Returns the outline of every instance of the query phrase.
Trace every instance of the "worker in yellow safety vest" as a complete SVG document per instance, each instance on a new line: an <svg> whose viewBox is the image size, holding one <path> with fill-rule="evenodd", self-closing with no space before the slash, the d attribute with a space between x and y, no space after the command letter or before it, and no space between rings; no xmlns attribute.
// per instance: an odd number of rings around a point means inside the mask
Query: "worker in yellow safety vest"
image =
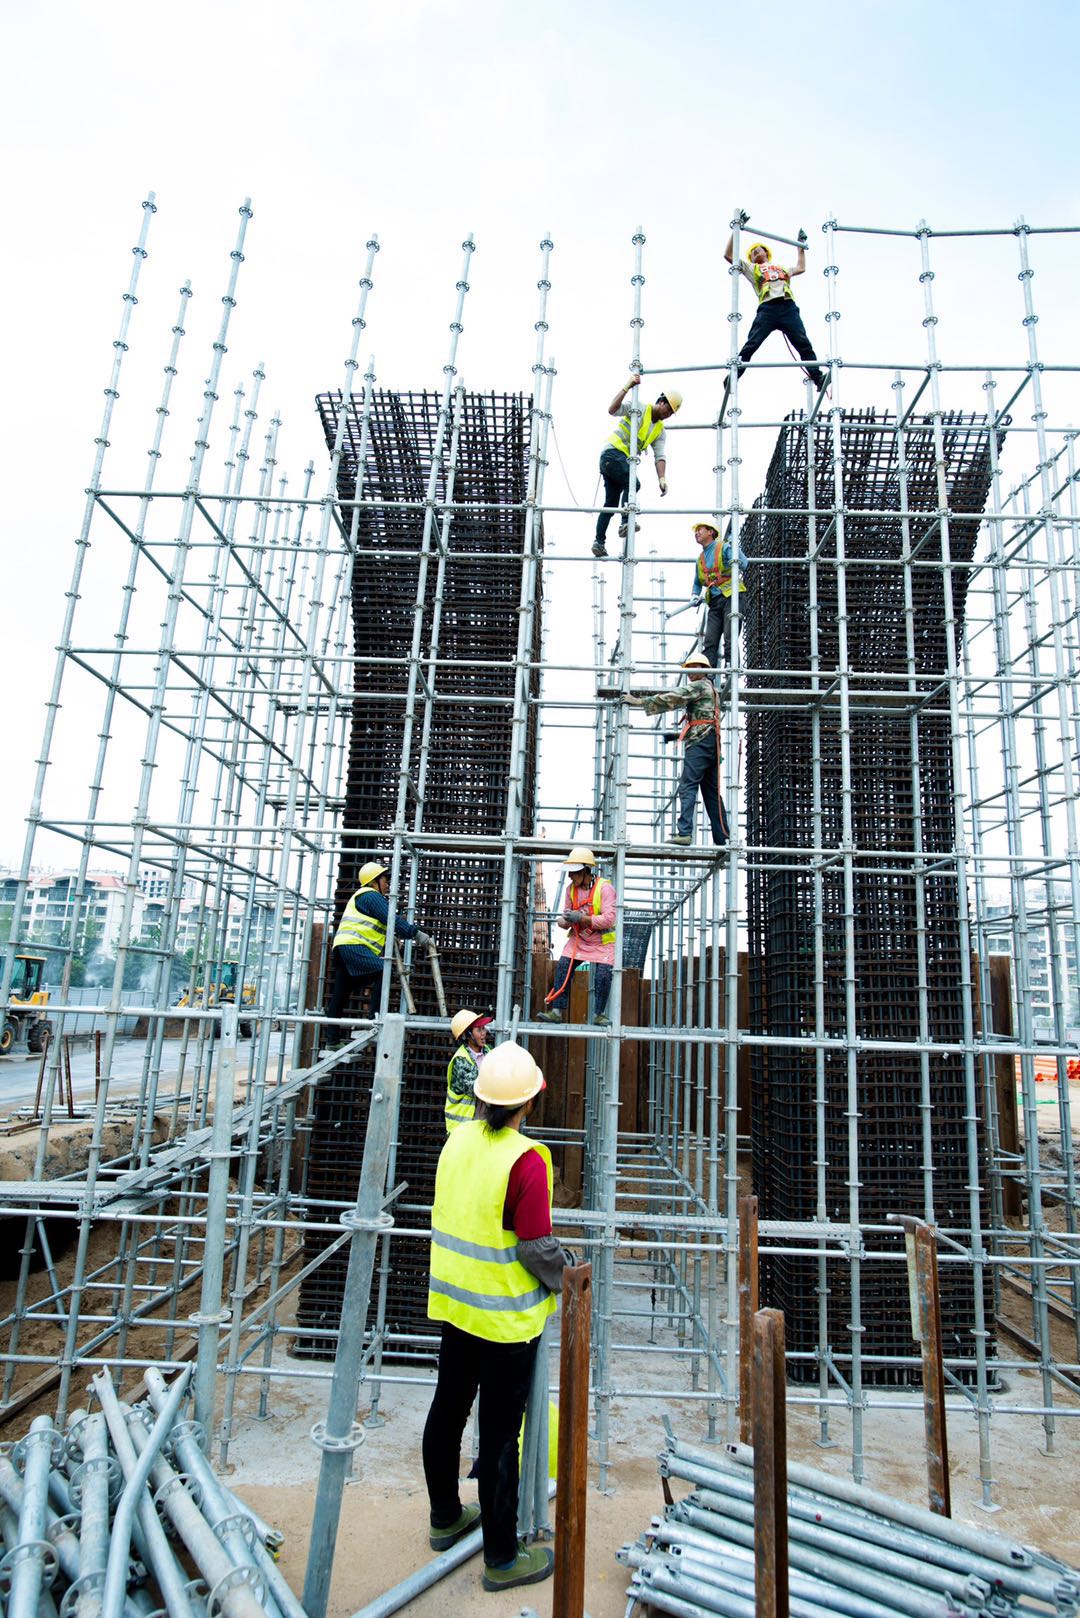
<svg viewBox="0 0 1080 1618"><path fill-rule="evenodd" d="M474 1114L474 1088L485 1053L491 1017L463 1008L456 1013L450 1025L455 1048L447 1069L447 1090L445 1106L445 1121L447 1133L460 1123L473 1120Z"/></svg>
<svg viewBox="0 0 1080 1618"><path fill-rule="evenodd" d="M636 372L613 398L608 408L609 416L619 416L619 424L606 443L600 457L600 472L604 485L604 508L598 513L592 554L601 558L608 556L605 541L610 519L616 509L620 510L619 536L625 538L628 531L628 517L624 507L628 499L631 457L632 419L629 408L625 403L627 394L642 381ZM683 401L682 393L669 389L659 395L654 403L646 404L638 421L635 461L652 449L661 498L667 493L666 469L667 439L663 423L679 410Z"/></svg>
<svg viewBox="0 0 1080 1618"><path fill-rule="evenodd" d="M537 1582L551 1575L555 1559L549 1546L518 1543L518 1441L540 1335L555 1306L564 1266L574 1261L551 1232L552 1165L549 1150L521 1132L545 1081L530 1053L513 1042L503 1042L485 1058L474 1090L481 1117L452 1129L439 1157L433 1206L428 1315L441 1324L437 1385L423 1434L423 1462L430 1504L429 1544L443 1552L479 1524L483 1531L483 1588L494 1591ZM462 1507L459 1486L462 1437L477 1393L479 1397L478 1503Z"/></svg>
<svg viewBox="0 0 1080 1618"><path fill-rule="evenodd" d="M356 991L360 1016L370 1015L372 999L377 992L386 958L390 881L386 867L375 860L362 865L359 875L360 886L348 901L333 940L331 991L325 1015L330 1018L341 1017L351 994ZM432 939L414 923L401 916L395 918L395 937L428 945ZM332 1048L347 1042L346 1029L327 1027L323 1048Z"/></svg>
<svg viewBox="0 0 1080 1618"><path fill-rule="evenodd" d="M560 1023L569 1005L573 973L579 965L591 965L593 970L593 1023L605 1027L611 1025L606 1010L612 982L615 953L616 894L612 884L597 875L595 857L591 849L579 846L572 849L564 864L570 873L566 906L556 924L570 934L555 970L555 985L547 998L546 1009L538 1014L538 1021Z"/></svg>
<svg viewBox="0 0 1080 1618"><path fill-rule="evenodd" d="M731 609L733 586L733 554L730 536L721 541L720 521L711 515L694 518L692 525L695 539L700 548L696 562L692 598L695 603L703 597L707 607L703 654L711 667L717 667L721 653L730 664L731 659L728 632L732 614ZM745 571L748 561L740 545L738 555L740 596L747 590ZM744 609L740 599L738 621L740 628Z"/></svg>
<svg viewBox="0 0 1080 1618"><path fill-rule="evenodd" d="M806 231L799 230L796 265L786 266L774 262L771 248L762 242L754 243L736 267L753 289L758 301L757 310L747 340L740 351L738 373L741 377L750 358L773 331L780 330L788 343L789 349L804 362L806 374L815 387L824 389L828 379L818 362L791 289L792 278L806 273ZM733 264L734 238L733 232L723 255L729 264ZM739 222L744 225L748 216L740 211Z"/></svg>

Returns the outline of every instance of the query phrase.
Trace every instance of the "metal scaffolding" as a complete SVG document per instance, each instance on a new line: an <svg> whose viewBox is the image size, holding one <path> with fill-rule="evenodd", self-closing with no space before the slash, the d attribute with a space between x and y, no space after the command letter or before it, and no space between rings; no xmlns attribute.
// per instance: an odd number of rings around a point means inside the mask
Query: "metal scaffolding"
<svg viewBox="0 0 1080 1618"><path fill-rule="evenodd" d="M0 987L7 1005L36 862L65 840L76 872L55 993L30 1174L0 1186L4 1212L24 1236L0 1336L5 1415L54 1391L62 1426L79 1376L106 1365L116 1380L193 1361L195 1414L225 1461L242 1378L257 1378L264 1412L281 1381L330 1377L376 1041L388 1015L406 1014L400 1129L390 1150L393 1224L382 1233L363 1355L374 1408L400 1383L430 1380L435 1340L422 1307L432 1172L441 1139L447 1032L418 958L414 1014L388 964L379 1005L344 1051L317 1055L329 940L359 863L376 853L390 864L397 906L424 917L449 948L451 992L490 1001L497 1034L530 1044L550 1079L537 1124L560 1170L559 1227L594 1263L593 1391L600 1478L607 1479L621 1401L685 1400L710 1440L738 1432L738 1197L761 1194L763 1281L793 1314L790 1400L814 1411L824 1443L839 1412L849 1418L853 1476L865 1476L865 1423L905 1402L921 1361L894 1318L905 1258L887 1212L937 1222L953 1334L946 1345L951 1407L978 1423L983 1503L992 1504L991 1416L1033 1415L1052 1451L1056 1421L1080 1411L1080 1249L1068 1064L1079 1056L1080 895L1076 432L1059 419L1070 368L1038 350L1033 256L1044 233L1022 223L991 234L1015 242L1024 364L948 365L939 356L933 256L943 232L825 225L829 393L800 389L797 363L759 357L740 379L738 277L733 275L729 352L643 373L692 377L706 407L671 430L711 435L715 483L705 501L749 556L747 595L734 594L732 663L719 677L729 850L668 842L679 764L661 726L635 720L621 696L670 684L696 636L672 579L689 571L689 506L672 538L644 497L633 457L624 554L605 568L588 554L596 505L544 499L559 396L547 325L553 243L541 241L532 374L502 379L508 394L467 393L460 375L473 240L447 300L451 336L436 390L394 393L360 364L379 243L369 241L343 382L319 400L331 461L324 481L309 462L295 485L278 469L283 420L261 415L262 365L245 381L227 374L250 208L244 203L192 444L170 407L185 355L185 285L150 418L146 478L110 481L110 445L141 430L118 381L139 331L136 305L156 202L148 197L124 301L63 619ZM551 981L552 868L570 841L589 837L620 898L610 1028L579 1018L555 1029L534 1020ZM117 870L125 893L111 982L99 997L101 1077L77 1162L54 1162L73 968L92 871ZM871 237L902 257L922 295L924 350L900 363L842 350L839 287ZM641 371L646 237L637 232L630 269L631 370ZM146 1020L138 1080L122 1082L120 1027L130 1014ZM58 768L75 732L97 737L87 789ZM752 416L761 370L792 383L779 420ZM173 989L182 927L195 930L183 1007ZM894 976L870 953L903 932L908 951ZM236 1002L212 1003L235 938ZM161 891L151 928L140 901L150 874ZM1057 1128L1039 1123L1042 1081ZM978 461L979 490L953 472ZM893 806L874 827L876 788Z"/></svg>

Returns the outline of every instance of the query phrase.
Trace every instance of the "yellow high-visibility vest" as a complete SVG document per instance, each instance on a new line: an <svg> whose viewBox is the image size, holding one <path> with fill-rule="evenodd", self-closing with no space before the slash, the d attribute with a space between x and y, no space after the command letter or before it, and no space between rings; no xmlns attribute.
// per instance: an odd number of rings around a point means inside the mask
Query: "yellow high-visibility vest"
<svg viewBox="0 0 1080 1618"><path fill-rule="evenodd" d="M333 948L342 945L360 945L366 947L378 956L384 955L387 937L386 928L376 920L360 912L355 904L358 894L366 890L359 890L349 900L333 940Z"/></svg>
<svg viewBox="0 0 1080 1618"><path fill-rule="evenodd" d="M475 1113L475 1102L472 1095L460 1095L449 1086L454 1063L459 1055L463 1055L471 1061L473 1068L473 1083L479 1070L479 1065L474 1052L464 1043L453 1054L447 1067L447 1091L445 1107L445 1122L448 1135L459 1124L473 1120Z"/></svg>
<svg viewBox="0 0 1080 1618"><path fill-rule="evenodd" d="M580 909L591 908L593 915L598 916L602 909L602 897L603 879L598 877L595 881L591 890L582 903L576 905L572 903L567 907L570 909ZM614 943L616 936L615 930L601 934L601 943L605 945ZM581 891L572 883L570 897L572 901L574 893Z"/></svg>
<svg viewBox="0 0 1080 1618"><path fill-rule="evenodd" d="M551 1157L546 1147L510 1128L491 1133L483 1122L475 1121L452 1128L439 1159L432 1216L428 1316L492 1342L525 1342L537 1337L556 1306L556 1297L517 1260L518 1237L502 1225L506 1192L513 1164L529 1150L538 1150L546 1166L549 1203L553 1184Z"/></svg>
<svg viewBox="0 0 1080 1618"><path fill-rule="evenodd" d="M653 422L652 405L645 405L638 427L638 453L642 453L656 441L664 429L663 422ZM621 417L617 428L608 440L609 444L620 450L629 458L630 454L630 418L628 414Z"/></svg>
<svg viewBox="0 0 1080 1618"><path fill-rule="evenodd" d="M730 564L725 568L722 561L723 547L719 539L715 542L714 565L710 567L704 563L704 549L698 555L696 565L698 581L704 586L707 601L712 588L717 588L726 598L732 595L732 569ZM740 593L746 591L747 587L744 577L740 574ZM720 562L715 561L717 553L721 558Z"/></svg>

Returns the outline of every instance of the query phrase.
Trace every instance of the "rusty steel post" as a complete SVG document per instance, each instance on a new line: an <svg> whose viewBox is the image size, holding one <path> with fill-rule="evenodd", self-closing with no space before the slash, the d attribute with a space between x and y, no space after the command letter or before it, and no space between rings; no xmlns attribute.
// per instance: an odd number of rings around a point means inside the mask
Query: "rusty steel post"
<svg viewBox="0 0 1080 1618"><path fill-rule="evenodd" d="M889 1215L890 1221L904 1226L907 1261L912 1334L921 1348L925 1439L930 1510L951 1518L944 1370L937 1260L937 1233L935 1227L912 1215Z"/></svg>
<svg viewBox="0 0 1080 1618"><path fill-rule="evenodd" d="M787 1503L785 1334L783 1312L771 1309L758 1310L753 1319L753 1400L755 1606L756 1618L789 1618Z"/></svg>
<svg viewBox="0 0 1080 1618"><path fill-rule="evenodd" d="M752 1387L753 1321L758 1309L758 1199L753 1194L739 1198L738 1243L739 1345L739 1385L740 1441L745 1444L752 1444Z"/></svg>
<svg viewBox="0 0 1080 1618"><path fill-rule="evenodd" d="M558 1426L558 1474L554 1550L553 1618L584 1618L585 1541L588 1462L587 1444L588 1430L592 1284L592 1264L586 1263L568 1267L563 1271Z"/></svg>

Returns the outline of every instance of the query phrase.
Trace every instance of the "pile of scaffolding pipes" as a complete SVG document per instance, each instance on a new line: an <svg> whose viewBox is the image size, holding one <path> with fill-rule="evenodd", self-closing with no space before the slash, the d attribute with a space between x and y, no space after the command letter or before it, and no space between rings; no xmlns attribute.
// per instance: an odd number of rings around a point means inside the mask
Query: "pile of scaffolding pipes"
<svg viewBox="0 0 1080 1618"><path fill-rule="evenodd" d="M26 1437L0 1454L0 1526L4 1551L0 1579L7 1595L6 1618L146 1618L161 1613L188 1618L304 1618L303 1610L274 1563L282 1536L241 1503L214 1474L202 1450L198 1425L178 1418L189 1375L185 1371L168 1388L156 1370L146 1370L147 1401L133 1408L119 1400L106 1369L92 1382L100 1412L73 1411L65 1433L58 1432L49 1416L36 1417Z"/></svg>
<svg viewBox="0 0 1080 1618"><path fill-rule="evenodd" d="M853 1618L1000 1618L1005 1614L1074 1613L1080 1600L1080 1573L1055 1559L996 1534L967 1526L805 1466L788 1463L788 1534L790 1612L798 1618L823 1618L838 1613ZM633 1570L628 1615L638 1609L688 1618L721 1613L727 1618L755 1618L755 1580L753 1450L738 1444L708 1454L672 1439L660 1459L660 1476L692 1483L694 1492L670 1505L637 1542L623 1547L618 1556Z"/></svg>

